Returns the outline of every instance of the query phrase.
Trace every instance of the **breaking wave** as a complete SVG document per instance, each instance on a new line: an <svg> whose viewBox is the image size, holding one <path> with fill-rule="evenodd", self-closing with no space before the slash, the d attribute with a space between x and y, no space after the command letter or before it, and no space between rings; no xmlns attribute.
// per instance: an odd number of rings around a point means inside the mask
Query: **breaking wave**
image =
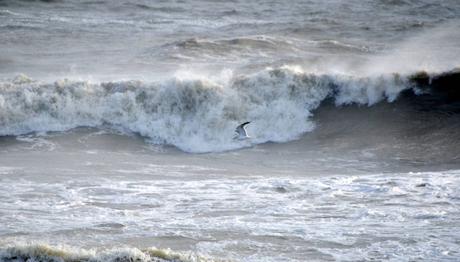
<svg viewBox="0 0 460 262"><path fill-rule="evenodd" d="M296 67L283 67L275 69L271 68L249 75L233 75L227 79L215 80L202 77L174 77L162 82L127 81L96 83L81 81L60 80L53 83L44 83L21 76L0 83L0 136L19 135L34 132L63 131L82 126L95 127L107 127L128 132L137 133L150 139L152 143L173 145L184 151L191 152L207 152L231 150L269 141L282 142L293 140L314 129L315 124L311 119L312 113L324 99L332 98L336 105L358 104L370 106L383 100L394 101L403 90L412 90L416 93L427 93L440 76L421 73L406 76L397 74L363 77L307 73ZM250 141L237 141L232 139L235 127L243 121L253 121L248 127L248 132L252 137ZM453 78L458 77L458 72L453 72Z"/></svg>
<svg viewBox="0 0 460 262"><path fill-rule="evenodd" d="M126 248L114 248L105 250L89 249L81 249L65 247L56 247L40 244L32 244L28 245L16 245L0 248L0 261L78 261L82 262L87 261L128 261L151 262L204 262L221 261L191 253L181 253L172 251L168 249L146 248L148 249Z"/></svg>

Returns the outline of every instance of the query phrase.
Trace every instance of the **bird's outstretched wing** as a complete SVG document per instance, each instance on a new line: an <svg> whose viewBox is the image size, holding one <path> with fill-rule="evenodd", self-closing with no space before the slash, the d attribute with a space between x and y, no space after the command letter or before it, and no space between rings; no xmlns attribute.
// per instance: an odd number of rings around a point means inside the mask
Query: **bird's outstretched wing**
<svg viewBox="0 0 460 262"><path fill-rule="evenodd" d="M236 134L237 132L237 137L241 138L248 137L247 133L245 129L245 126L251 122L246 122L241 124L235 129Z"/></svg>

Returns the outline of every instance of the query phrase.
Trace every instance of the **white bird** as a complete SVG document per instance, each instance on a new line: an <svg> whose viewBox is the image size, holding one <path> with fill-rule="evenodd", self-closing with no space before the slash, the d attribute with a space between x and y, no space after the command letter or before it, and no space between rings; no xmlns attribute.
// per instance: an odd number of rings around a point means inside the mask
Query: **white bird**
<svg viewBox="0 0 460 262"><path fill-rule="evenodd" d="M249 138L250 138L247 133L246 128L245 130L245 125L249 124L251 122L247 122L240 124L235 130L236 135L235 133L234 139L243 140Z"/></svg>

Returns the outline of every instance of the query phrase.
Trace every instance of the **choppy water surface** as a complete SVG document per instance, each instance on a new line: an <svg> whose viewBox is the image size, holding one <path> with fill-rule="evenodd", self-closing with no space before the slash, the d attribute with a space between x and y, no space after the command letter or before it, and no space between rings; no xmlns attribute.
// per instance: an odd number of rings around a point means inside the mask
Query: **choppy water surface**
<svg viewBox="0 0 460 262"><path fill-rule="evenodd" d="M0 5L0 259L4 261L260 261L361 261L372 260L411 261L456 261L460 259L459 180L460 143L459 121L460 1L197 1L4 1ZM251 121L247 129L251 138L243 141L232 140L234 128L244 121Z"/></svg>

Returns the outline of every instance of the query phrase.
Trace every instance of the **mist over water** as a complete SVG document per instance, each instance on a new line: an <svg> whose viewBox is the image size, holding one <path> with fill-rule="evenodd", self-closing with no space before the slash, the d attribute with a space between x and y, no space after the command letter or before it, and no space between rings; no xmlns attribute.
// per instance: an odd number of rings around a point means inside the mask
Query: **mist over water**
<svg viewBox="0 0 460 262"><path fill-rule="evenodd" d="M81 261L354 261L380 260L403 261L455 261L459 259L459 233L460 93L457 88L460 82L460 1L446 1L255 1L18 1L0 0L0 199L0 260ZM251 120L247 128L250 140L232 140L236 125Z"/></svg>

